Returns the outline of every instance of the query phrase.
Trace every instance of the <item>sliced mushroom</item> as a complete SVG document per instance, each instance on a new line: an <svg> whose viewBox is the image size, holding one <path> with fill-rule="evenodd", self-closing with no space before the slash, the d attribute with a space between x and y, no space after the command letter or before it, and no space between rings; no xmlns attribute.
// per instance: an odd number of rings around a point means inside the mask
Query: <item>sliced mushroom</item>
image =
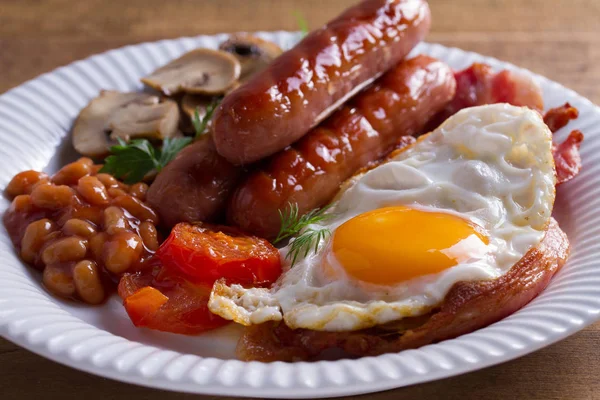
<svg viewBox="0 0 600 400"><path fill-rule="evenodd" d="M245 81L253 75L262 70L283 52L279 46L272 42L265 40L253 35L241 33L233 35L218 47L222 50L228 52L236 56L241 65L241 72L240 81Z"/></svg>
<svg viewBox="0 0 600 400"><path fill-rule="evenodd" d="M131 103L122 108L118 109L111 117L109 123L109 127L112 131L110 138L115 141L120 138L126 141L139 138L158 139L170 138L176 135L178 131L179 115L179 110L176 102L172 100L168 99L159 102L159 99L155 96L156 102L152 104L141 104Z"/></svg>
<svg viewBox="0 0 600 400"><path fill-rule="evenodd" d="M155 71L149 76L142 79L143 83L169 96L182 92L199 94L214 95L222 94L237 81L240 75L241 67L237 58L227 52L208 49L197 49L189 52Z"/></svg>
<svg viewBox="0 0 600 400"><path fill-rule="evenodd" d="M177 125L179 118L179 112L176 103L170 100L163 101L159 97L144 93L123 93L115 91L102 91L99 96L93 99L80 113L73 127L72 138L74 148L82 155L93 157L102 157L108 154L110 146L115 143L113 139L119 137L127 140L134 137L161 138L171 137L177 133Z"/></svg>

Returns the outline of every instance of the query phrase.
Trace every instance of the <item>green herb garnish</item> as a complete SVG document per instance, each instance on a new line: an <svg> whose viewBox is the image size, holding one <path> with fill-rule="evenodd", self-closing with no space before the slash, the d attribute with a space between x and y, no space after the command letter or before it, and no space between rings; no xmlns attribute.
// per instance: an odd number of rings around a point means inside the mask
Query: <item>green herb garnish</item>
<svg viewBox="0 0 600 400"><path fill-rule="evenodd" d="M304 258L312 251L317 252L320 242L332 233L327 228L315 229L310 228L304 231L291 242L289 251L286 256L287 259L291 259L291 264L293 267L301 253Z"/></svg>
<svg viewBox="0 0 600 400"><path fill-rule="evenodd" d="M324 214L332 205L328 205L320 209L315 209L303 215L299 215L299 211L297 203L288 203L288 207L285 212L279 211L281 223L280 231L273 242L275 244L287 238L297 235L303 229L309 225L323 221L331 217L331 214Z"/></svg>
<svg viewBox="0 0 600 400"><path fill-rule="evenodd" d="M203 135L207 132L207 127L209 123L216 108L222 99L216 97L206 108L206 112L202 118L200 118L199 109L198 107L195 109L193 119L192 117L192 122L195 132L195 137L197 138Z"/></svg>
<svg viewBox="0 0 600 400"><path fill-rule="evenodd" d="M293 13L296 19L299 29L303 36L306 36L309 32L308 24L306 20L302 14L298 11L294 11Z"/></svg>
<svg viewBox="0 0 600 400"><path fill-rule="evenodd" d="M192 137L185 137L183 138L168 138L163 140L162 146L161 150L158 151L160 155L159 161L156 169L159 171L171 161L172 161L177 154L185 147L192 142Z"/></svg>
<svg viewBox="0 0 600 400"><path fill-rule="evenodd" d="M299 215L299 211L297 203L289 203L286 212L279 211L281 222L281 227L277 236L273 241L274 244L291 237L298 236L291 242L289 251L286 257L291 260L293 266L297 259L302 254L305 258L313 249L316 253L319 244L321 240L326 238L330 233L329 229L325 228L317 229L312 228L306 229L309 225L321 222L333 216L325 213L331 205L326 206L320 209L315 209L303 215Z"/></svg>
<svg viewBox="0 0 600 400"><path fill-rule="evenodd" d="M137 139L126 142L122 139L118 139L118 144L110 148L111 154L105 159L105 163L100 172L110 174L123 181L127 184L132 184L141 181L146 174L154 170L158 172L171 161L180 150L191 142L193 138L168 138L163 141L162 149L156 149L147 139Z"/></svg>

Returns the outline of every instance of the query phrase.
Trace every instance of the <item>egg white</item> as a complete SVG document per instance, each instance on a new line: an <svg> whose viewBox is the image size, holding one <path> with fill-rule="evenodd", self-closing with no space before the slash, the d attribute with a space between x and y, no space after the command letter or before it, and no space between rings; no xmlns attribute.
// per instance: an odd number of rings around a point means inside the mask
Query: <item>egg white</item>
<svg viewBox="0 0 600 400"><path fill-rule="evenodd" d="M346 331L366 328L404 318L426 314L439 305L455 282L498 278L504 274L533 247L541 241L550 218L555 196L555 174L551 146L551 133L538 113L527 108L496 104L465 109L450 118L437 129L387 162L351 180L342 190L331 209L332 218L313 228L328 228L333 234L339 225L360 214L383 207L402 205L429 211L450 213L477 224L485 230L489 238L488 246L475 243L459 251L469 253L469 259L439 273L417 277L391 286L375 285L355 280L347 275L334 279L324 274L321 266L325 260L335 266L329 239L320 243L319 251L299 261L291 268L286 259L289 246L281 250L285 271L272 288L244 288L238 285L227 286L218 282L214 286L209 305L211 312L245 325L282 320L293 329L300 328L331 331Z"/></svg>

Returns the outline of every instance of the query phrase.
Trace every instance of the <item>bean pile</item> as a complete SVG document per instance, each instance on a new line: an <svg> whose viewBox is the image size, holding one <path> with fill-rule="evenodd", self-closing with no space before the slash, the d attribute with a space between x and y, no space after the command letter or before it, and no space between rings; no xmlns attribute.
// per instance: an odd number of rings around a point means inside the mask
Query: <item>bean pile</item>
<svg viewBox="0 0 600 400"><path fill-rule="evenodd" d="M144 183L126 185L110 175L98 172L101 167L88 158L83 158L65 166L51 177L44 173L30 170L17 174L7 186L6 194L14 199L4 218L4 222L14 244L24 261L43 271L43 282L49 291L61 297L78 299L90 304L98 304L102 302L123 273L141 270L160 244L156 227L158 220L157 214L144 202L148 186Z"/></svg>

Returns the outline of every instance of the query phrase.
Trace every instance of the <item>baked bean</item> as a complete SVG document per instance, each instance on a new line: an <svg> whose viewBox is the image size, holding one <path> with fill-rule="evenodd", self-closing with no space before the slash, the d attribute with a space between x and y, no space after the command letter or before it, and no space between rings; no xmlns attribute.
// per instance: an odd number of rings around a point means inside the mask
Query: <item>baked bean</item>
<svg viewBox="0 0 600 400"><path fill-rule="evenodd" d="M73 281L78 294L86 303L93 304L99 304L104 300L105 294L97 267L95 262L87 260L83 260L78 262L73 269Z"/></svg>
<svg viewBox="0 0 600 400"><path fill-rule="evenodd" d="M124 190L120 188L110 188L109 190L108 188L108 193L111 198L114 198L122 196L127 195L127 192Z"/></svg>
<svg viewBox="0 0 600 400"><path fill-rule="evenodd" d="M118 180L111 175L104 173L98 173L96 176L103 184L106 188L106 189L115 188L119 188L119 184Z"/></svg>
<svg viewBox="0 0 600 400"><path fill-rule="evenodd" d="M30 212L33 206L33 203L30 195L17 195L13 200L11 205L11 209L15 212L22 213L26 213Z"/></svg>
<svg viewBox="0 0 600 400"><path fill-rule="evenodd" d="M82 206L74 208L71 212L70 215L66 215L67 218L75 218L84 220L88 221L97 226L100 226L103 222L104 217L102 208L89 206Z"/></svg>
<svg viewBox="0 0 600 400"><path fill-rule="evenodd" d="M117 186L112 188L115 189L119 189L125 192L128 192L129 190L129 185L126 184L122 182L117 180Z"/></svg>
<svg viewBox="0 0 600 400"><path fill-rule="evenodd" d="M95 260L101 260L103 256L103 252L104 244L108 238L108 235L104 232L99 232L91 237L89 240L89 248Z"/></svg>
<svg viewBox="0 0 600 400"><path fill-rule="evenodd" d="M21 256L23 260L29 263L34 263L42 247L46 241L48 234L56 230L56 224L47 218L39 220L33 222L28 225L21 241Z"/></svg>
<svg viewBox="0 0 600 400"><path fill-rule="evenodd" d="M112 286L104 286L104 274L121 274L128 270L134 272L153 260L153 252L158 249L160 241L155 224L159 221L156 213L144 203L149 185L142 182L129 186L107 174L99 173L102 165L94 165L90 158L82 158L76 162L66 165L51 178L42 172L25 171L15 176L8 185L6 193L14 198L4 218L5 224L11 238L19 249L23 260L43 270L43 281L50 292L63 297L78 298L90 304L102 303Z"/></svg>
<svg viewBox="0 0 600 400"><path fill-rule="evenodd" d="M70 205L74 199L75 192L68 186L61 185L57 186L49 184L44 184L40 185L37 185L33 190L31 194L32 203L38 207L53 210L58 210L66 207Z"/></svg>
<svg viewBox="0 0 600 400"><path fill-rule="evenodd" d="M36 183L32 185L31 190L32 193L34 190L37 186L51 184L50 179L50 178L46 179L43 179Z"/></svg>
<svg viewBox="0 0 600 400"><path fill-rule="evenodd" d="M77 190L85 200L93 205L98 206L104 206L108 204L109 200L108 193L105 187L99 179L93 176L85 176L80 178L77 185Z"/></svg>
<svg viewBox="0 0 600 400"><path fill-rule="evenodd" d="M125 216L124 212L121 208L114 206L109 206L104 211L104 216L103 225L104 229L109 235L113 235L117 233L122 232L130 231L131 228Z"/></svg>
<svg viewBox="0 0 600 400"><path fill-rule="evenodd" d="M90 159L85 159L83 158L77 161L66 165L60 169L57 173L53 175L52 182L58 185L73 185L77 184L78 180L83 177L91 173L91 167L93 164ZM86 161L89 160L90 162Z"/></svg>
<svg viewBox="0 0 600 400"><path fill-rule="evenodd" d="M158 217L156 213L148 206L138 199L132 196L128 195L124 195L118 197L113 200L112 204L121 207L127 211L132 215L141 221L149 221L156 225L158 224Z"/></svg>
<svg viewBox="0 0 600 400"><path fill-rule="evenodd" d="M87 157L82 157L76 161L87 165L91 168L95 166L94 162L91 158Z"/></svg>
<svg viewBox="0 0 600 400"><path fill-rule="evenodd" d="M75 285L71 274L59 266L52 265L48 265L44 268L43 275L43 282L47 289L58 296L65 297L72 297L75 293Z"/></svg>
<svg viewBox="0 0 600 400"><path fill-rule="evenodd" d="M48 244L62 237L64 237L63 236L62 232L57 230L57 231L50 232L46 237L45 241L47 245Z"/></svg>
<svg viewBox="0 0 600 400"><path fill-rule="evenodd" d="M129 194L137 198L142 201L145 201L148 188L148 184L141 182L134 184L129 188Z"/></svg>
<svg viewBox="0 0 600 400"><path fill-rule="evenodd" d="M46 265L80 260L84 258L87 252L87 240L72 236L70 237L65 237L52 242L46 246L42 253L42 260Z"/></svg>
<svg viewBox="0 0 600 400"><path fill-rule="evenodd" d="M130 232L121 232L111 238L104 246L104 265L109 271L115 274L120 274L126 271L133 265L140 260L141 254L143 250L142 241L138 235Z"/></svg>
<svg viewBox="0 0 600 400"><path fill-rule="evenodd" d="M24 171L16 175L9 183L6 189L6 194L11 197L26 194L30 194L35 184L39 182L47 182L49 178L47 174L38 171L28 170L29 171Z"/></svg>
<svg viewBox="0 0 600 400"><path fill-rule="evenodd" d="M155 251L158 249L159 245L157 230L153 224L147 221L145 221L140 224L139 229L139 233L145 246L151 251Z"/></svg>
<svg viewBox="0 0 600 400"><path fill-rule="evenodd" d="M88 238L95 234L96 230L94 226L88 222L77 218L70 219L63 225L62 230L66 235L73 236L78 236L84 238Z"/></svg>
<svg viewBox="0 0 600 400"><path fill-rule="evenodd" d="M91 168L91 175L97 175L101 169L102 169L104 165L102 164L94 164Z"/></svg>

